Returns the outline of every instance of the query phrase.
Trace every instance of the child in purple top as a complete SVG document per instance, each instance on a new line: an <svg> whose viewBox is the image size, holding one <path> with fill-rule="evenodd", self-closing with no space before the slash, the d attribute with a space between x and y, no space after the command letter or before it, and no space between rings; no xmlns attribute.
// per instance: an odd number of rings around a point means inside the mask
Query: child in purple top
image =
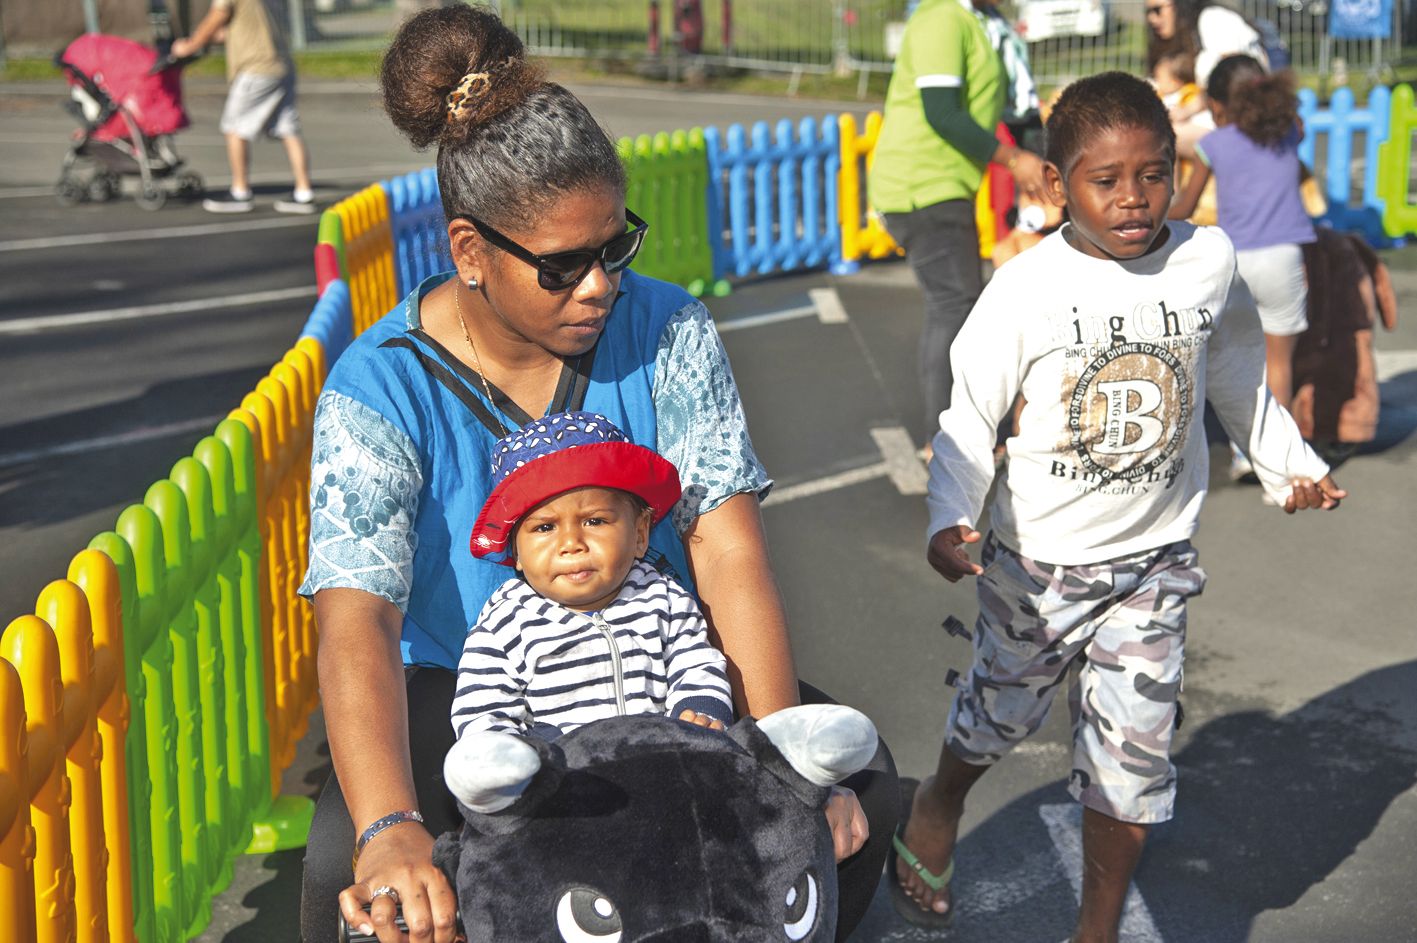
<svg viewBox="0 0 1417 943"><path fill-rule="evenodd" d="M1316 240L1313 224L1304 209L1299 191L1301 167L1297 149L1304 133L1291 80L1286 73L1270 74L1251 56L1237 55L1220 60L1209 77L1207 93L1217 129L1201 139L1196 148L1200 163L1174 201L1168 218L1184 219L1190 216L1211 173L1216 177L1218 223L1235 245L1237 267L1255 299L1265 334L1268 385L1276 400L1287 409L1292 401L1292 358L1298 335L1306 329L1307 288L1301 246ZM1237 478L1250 471L1249 464L1237 451L1231 474Z"/></svg>

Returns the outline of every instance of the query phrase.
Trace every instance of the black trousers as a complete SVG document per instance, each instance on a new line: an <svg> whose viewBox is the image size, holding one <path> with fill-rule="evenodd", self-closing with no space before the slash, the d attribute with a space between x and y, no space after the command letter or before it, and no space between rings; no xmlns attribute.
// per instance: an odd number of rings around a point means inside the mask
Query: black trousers
<svg viewBox="0 0 1417 943"><path fill-rule="evenodd" d="M457 677L454 672L433 668L411 669L407 682L412 767L419 811L424 815L426 827L433 836L462 827L462 819L441 775L444 757L455 741L449 717ZM326 943L337 938L339 893L353 883L351 856L356 835L337 777L332 772L319 797L307 843L303 874L300 924L303 943ZM845 940L864 916L876 889L899 814L899 787L893 758L883 740L870 765L842 783L855 790L869 823L870 836L863 849L838 867L839 903L837 940ZM800 687L802 703L834 703L825 694L803 682Z"/></svg>
<svg viewBox="0 0 1417 943"><path fill-rule="evenodd" d="M926 434L931 437L939 428L939 413L950 407L953 379L950 357L951 346L982 291L983 281L974 204L972 200L947 200L905 213L886 213L883 221L889 233L903 248L924 297L924 314L920 346L919 372L924 405Z"/></svg>

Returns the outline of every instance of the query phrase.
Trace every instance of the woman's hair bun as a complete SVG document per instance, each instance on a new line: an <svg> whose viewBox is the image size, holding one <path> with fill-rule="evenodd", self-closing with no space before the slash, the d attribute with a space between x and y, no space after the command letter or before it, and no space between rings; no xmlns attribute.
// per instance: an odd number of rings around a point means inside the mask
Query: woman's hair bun
<svg viewBox="0 0 1417 943"><path fill-rule="evenodd" d="M385 54L381 69L381 83L385 110L396 127L419 149L434 145L456 148L467 142L475 130L525 99L544 82L541 69L526 60L522 40L488 9L460 3L419 12L402 25Z"/></svg>

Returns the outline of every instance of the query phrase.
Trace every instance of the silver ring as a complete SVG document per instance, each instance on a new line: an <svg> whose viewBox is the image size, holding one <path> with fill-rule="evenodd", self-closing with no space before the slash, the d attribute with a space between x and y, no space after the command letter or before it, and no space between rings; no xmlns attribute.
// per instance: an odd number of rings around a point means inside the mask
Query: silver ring
<svg viewBox="0 0 1417 943"><path fill-rule="evenodd" d="M400 895L395 888L389 885L381 885L373 890L371 896L371 903L376 899L383 896L390 897L395 905L399 905L401 901Z"/></svg>

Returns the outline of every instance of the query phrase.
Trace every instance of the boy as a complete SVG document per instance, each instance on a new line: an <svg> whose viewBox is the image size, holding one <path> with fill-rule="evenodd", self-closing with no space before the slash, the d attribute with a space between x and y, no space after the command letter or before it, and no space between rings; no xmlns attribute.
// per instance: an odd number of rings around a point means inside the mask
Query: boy
<svg viewBox="0 0 1417 943"><path fill-rule="evenodd" d="M958 825L968 790L1004 753L1038 728L1058 687L1068 685L1075 743L1069 789L1084 805L1083 899L1073 941L1114 941L1126 891L1150 825L1172 816L1176 774L1169 761L1185 637L1185 604L1206 582L1190 542L1209 475L1201 408L1208 398L1233 439L1247 445L1262 483L1285 510L1336 507L1345 496L1264 385L1264 340L1252 299L1235 274L1234 249L1220 230L1167 221L1176 141L1165 108L1148 83L1116 71L1079 81L1064 91L1049 119L1045 178L1050 199L1069 213L1064 227L996 273L952 350L958 390L935 438L929 491L931 564L949 581L977 575L980 607L972 675L955 696L936 775L922 784L896 847L897 907L906 918L937 925L953 916L948 886ZM1019 393L1026 402L997 489L980 567L965 555L994 475L995 430Z"/></svg>
<svg viewBox="0 0 1417 943"><path fill-rule="evenodd" d="M493 594L467 637L451 717L459 739L483 730L538 735L549 739L597 718L626 713L664 713L719 730L734 719L724 656L709 642L705 622L693 596L644 561L650 529L680 500L680 483L673 465L649 449L634 444L602 415L570 411L535 420L500 441L493 451L493 488L472 530L472 553L513 566L518 572Z"/></svg>

